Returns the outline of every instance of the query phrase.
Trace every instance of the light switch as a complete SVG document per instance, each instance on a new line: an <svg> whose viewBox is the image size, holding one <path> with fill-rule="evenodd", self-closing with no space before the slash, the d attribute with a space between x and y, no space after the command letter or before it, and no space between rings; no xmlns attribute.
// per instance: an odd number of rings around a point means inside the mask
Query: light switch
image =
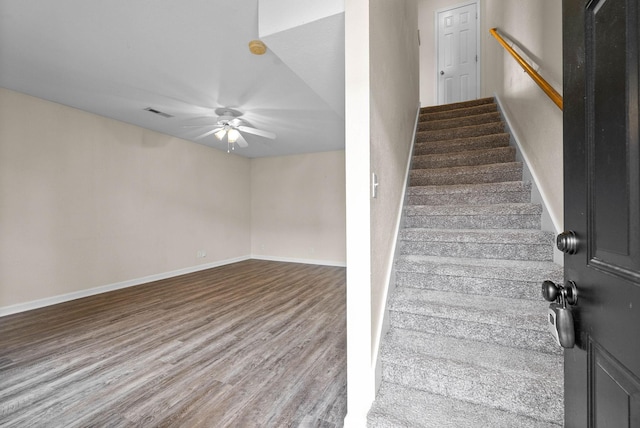
<svg viewBox="0 0 640 428"><path fill-rule="evenodd" d="M372 199L373 198L377 198L378 188L378 184L379 186L377 175L376 173L372 173L371 190Z"/></svg>

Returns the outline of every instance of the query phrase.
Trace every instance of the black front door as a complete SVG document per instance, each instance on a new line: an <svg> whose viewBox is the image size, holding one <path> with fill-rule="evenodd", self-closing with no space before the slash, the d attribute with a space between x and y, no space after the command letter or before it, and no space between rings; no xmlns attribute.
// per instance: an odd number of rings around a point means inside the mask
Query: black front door
<svg viewBox="0 0 640 428"><path fill-rule="evenodd" d="M578 303L572 310L575 319L577 346L565 352L565 427L640 427L640 233L639 78L640 10L637 0L563 0L564 131L565 229L575 231L579 241L578 253L565 256L565 279L575 281L579 292Z"/></svg>

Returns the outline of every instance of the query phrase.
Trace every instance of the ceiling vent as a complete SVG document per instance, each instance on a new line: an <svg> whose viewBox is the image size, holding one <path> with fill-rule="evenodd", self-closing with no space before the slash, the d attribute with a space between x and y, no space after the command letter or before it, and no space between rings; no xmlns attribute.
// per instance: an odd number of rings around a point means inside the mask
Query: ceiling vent
<svg viewBox="0 0 640 428"><path fill-rule="evenodd" d="M165 118L168 118L175 117L171 115L160 111L150 107L143 109L146 111L156 114Z"/></svg>

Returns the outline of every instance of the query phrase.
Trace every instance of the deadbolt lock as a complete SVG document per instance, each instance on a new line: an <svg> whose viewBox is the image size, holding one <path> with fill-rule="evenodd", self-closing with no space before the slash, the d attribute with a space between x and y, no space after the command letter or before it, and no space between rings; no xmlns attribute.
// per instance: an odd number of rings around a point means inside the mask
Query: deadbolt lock
<svg viewBox="0 0 640 428"><path fill-rule="evenodd" d="M577 253L579 241L577 236L574 231L566 231L557 235L556 242L557 248L564 253L572 255Z"/></svg>

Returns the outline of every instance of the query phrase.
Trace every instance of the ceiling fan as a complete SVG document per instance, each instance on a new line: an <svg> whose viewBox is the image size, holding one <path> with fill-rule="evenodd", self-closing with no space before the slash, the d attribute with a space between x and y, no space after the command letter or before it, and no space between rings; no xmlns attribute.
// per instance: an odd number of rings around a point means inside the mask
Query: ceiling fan
<svg viewBox="0 0 640 428"><path fill-rule="evenodd" d="M227 140L227 152L234 150L236 144L240 147L247 147L248 143L241 133L246 133L273 140L276 138L276 134L271 132L262 130L252 127L246 125L246 122L241 119L242 113L236 110L228 108L219 108L214 111L218 116L214 124L188 125L192 127L206 127L213 126L213 128L194 138L198 140L202 139L212 134L220 141Z"/></svg>

